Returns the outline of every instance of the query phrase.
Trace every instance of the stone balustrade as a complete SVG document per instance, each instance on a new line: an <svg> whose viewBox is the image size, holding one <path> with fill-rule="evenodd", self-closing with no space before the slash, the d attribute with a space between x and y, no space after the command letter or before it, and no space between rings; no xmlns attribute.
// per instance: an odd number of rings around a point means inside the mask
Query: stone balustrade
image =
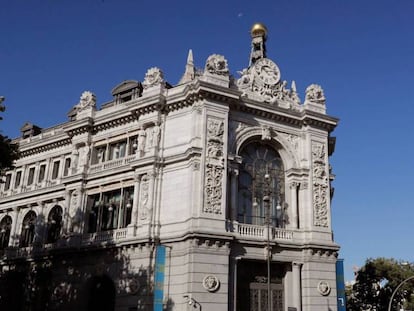
<svg viewBox="0 0 414 311"><path fill-rule="evenodd" d="M267 236L266 226L254 225L250 224L246 224L234 222L234 231L239 237L250 238L261 239L265 239ZM293 231L283 228L271 227L270 238L273 240L293 240Z"/></svg>

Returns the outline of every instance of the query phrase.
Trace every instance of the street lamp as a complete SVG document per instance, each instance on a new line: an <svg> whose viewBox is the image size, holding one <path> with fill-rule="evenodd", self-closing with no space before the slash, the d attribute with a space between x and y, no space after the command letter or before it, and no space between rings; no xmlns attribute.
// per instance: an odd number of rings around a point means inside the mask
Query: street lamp
<svg viewBox="0 0 414 311"><path fill-rule="evenodd" d="M263 202L265 210L265 220L267 232L266 243L266 248L267 272L267 294L268 302L267 300L268 307L268 311L272 310L271 306L272 302L271 287L271 253L270 240L271 236L270 235L272 219L271 207L271 197L274 193L274 189L272 189L272 177L267 171L264 176L263 195ZM277 199L276 212L275 214L277 223L279 222L279 217L281 212L280 199L280 189L278 188L276 195Z"/></svg>
<svg viewBox="0 0 414 311"><path fill-rule="evenodd" d="M268 311L272 310L271 309L271 276L270 263L271 259L270 240L270 198L267 192L263 198L263 200L265 208L265 220L267 228L266 258L267 260L267 289L268 307ZM270 176L266 173L265 178L266 182L270 181Z"/></svg>
<svg viewBox="0 0 414 311"><path fill-rule="evenodd" d="M391 296L388 307L388 311L391 311L392 303L393 299L395 295L399 289L403 285L407 282L413 279L414 279L414 276L410 276L412 277L409 277L404 280L396 287Z"/></svg>

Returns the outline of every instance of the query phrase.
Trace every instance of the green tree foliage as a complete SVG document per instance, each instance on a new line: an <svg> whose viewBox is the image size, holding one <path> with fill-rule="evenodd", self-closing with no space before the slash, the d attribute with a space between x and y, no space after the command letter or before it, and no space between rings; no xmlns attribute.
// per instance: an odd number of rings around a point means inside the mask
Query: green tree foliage
<svg viewBox="0 0 414 311"><path fill-rule="evenodd" d="M12 143L11 139L10 139L6 136L5 136L0 133L0 177L5 171L5 170L9 169L13 167L13 163L18 157L18 147L17 145ZM4 101L4 97L0 97L0 112L4 112L5 110L5 106L1 103ZM0 117L0 121L4 118Z"/></svg>
<svg viewBox="0 0 414 311"><path fill-rule="evenodd" d="M393 291L401 282L409 277L414 276L414 265L406 262L398 261L394 259L380 258L368 259L363 267L357 272L355 282L352 286L348 286L346 290L347 298L347 311L375 310L378 311L387 311L390 299ZM414 310L414 299L413 295L414 289L414 280L409 282L400 288L394 297L391 310L398 311L403 305L405 310Z"/></svg>

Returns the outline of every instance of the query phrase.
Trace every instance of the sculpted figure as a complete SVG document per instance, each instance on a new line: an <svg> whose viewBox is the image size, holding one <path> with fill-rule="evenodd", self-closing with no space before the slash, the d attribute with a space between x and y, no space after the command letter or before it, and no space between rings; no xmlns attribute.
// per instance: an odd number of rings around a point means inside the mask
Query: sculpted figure
<svg viewBox="0 0 414 311"><path fill-rule="evenodd" d="M137 150L141 153L143 152L145 148L146 136L147 135L145 130L142 125L138 133L138 143Z"/></svg>

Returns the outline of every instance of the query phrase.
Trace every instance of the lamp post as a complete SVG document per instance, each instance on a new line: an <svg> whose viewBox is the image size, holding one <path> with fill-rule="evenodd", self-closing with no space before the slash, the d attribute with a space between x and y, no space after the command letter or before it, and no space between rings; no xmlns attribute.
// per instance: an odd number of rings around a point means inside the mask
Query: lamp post
<svg viewBox="0 0 414 311"><path fill-rule="evenodd" d="M267 228L266 252L267 266L267 289L268 307L268 311L272 310L271 309L271 276L270 263L271 259L270 240L270 198L268 194L268 188L266 184L266 192L263 198L264 205L265 209L265 220ZM271 175L267 174L265 176L266 183L267 185L270 181L270 176Z"/></svg>
<svg viewBox="0 0 414 311"><path fill-rule="evenodd" d="M388 307L388 311L391 311L392 303L394 297L397 292L402 286L403 285L407 282L413 279L414 279L414 276L411 276L400 282L398 286L396 287L391 296Z"/></svg>

